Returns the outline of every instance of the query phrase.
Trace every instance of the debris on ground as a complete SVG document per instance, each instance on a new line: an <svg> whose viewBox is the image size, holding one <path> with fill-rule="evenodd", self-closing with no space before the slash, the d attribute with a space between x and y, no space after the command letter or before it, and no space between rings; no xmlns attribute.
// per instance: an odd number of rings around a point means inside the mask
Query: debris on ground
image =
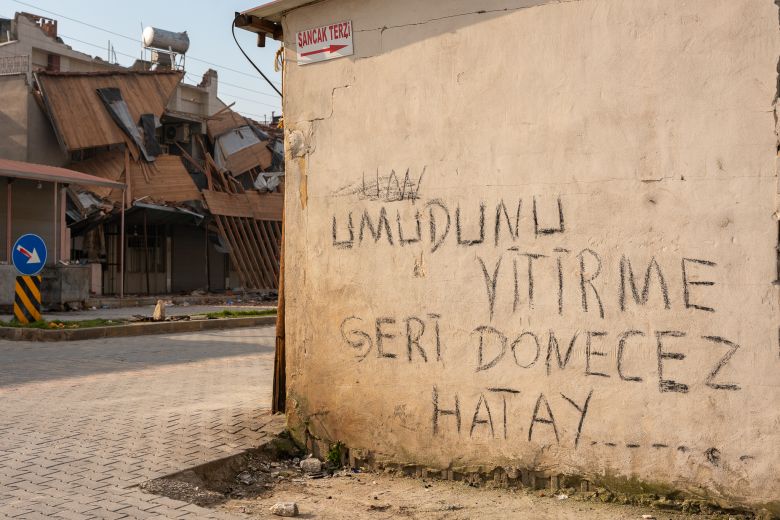
<svg viewBox="0 0 780 520"><path fill-rule="evenodd" d="M250 472L246 471L240 473L236 476L236 480L240 483L247 486L255 483L255 479Z"/></svg>
<svg viewBox="0 0 780 520"><path fill-rule="evenodd" d="M285 517L294 517L298 516L299 512L297 504L294 502L279 502L270 507L270 512L275 515Z"/></svg>
<svg viewBox="0 0 780 520"><path fill-rule="evenodd" d="M542 490L497 487L484 480L480 486L467 479L446 480L416 477L403 471L403 467L378 469L342 466L330 460L324 462L310 454L303 453L295 444L288 433L284 432L259 448L142 484L145 491L225 512L246 514L251 517L267 518L270 510L275 516L297 516L309 518L341 518L351 520L372 520L402 517L413 520L426 520L486 518L514 518L526 511L536 520L556 520L564 518L586 518L594 520L612 520L616 518L638 518L654 520L653 515L643 515L648 506L633 505L601 488L582 493L573 487ZM703 516L694 511L665 510L661 520L712 520L712 516ZM728 516L734 520L754 519L750 514ZM663 497L653 495L655 502ZM280 513L294 511L294 515ZM294 504L294 508L281 505Z"/></svg>
<svg viewBox="0 0 780 520"><path fill-rule="evenodd" d="M158 300L154 309L152 317L153 321L165 321L165 305L163 300Z"/></svg>
<svg viewBox="0 0 780 520"><path fill-rule="evenodd" d="M318 458L310 457L305 459L300 462L300 468L306 473L310 475L315 474L321 473L322 469L322 463Z"/></svg>

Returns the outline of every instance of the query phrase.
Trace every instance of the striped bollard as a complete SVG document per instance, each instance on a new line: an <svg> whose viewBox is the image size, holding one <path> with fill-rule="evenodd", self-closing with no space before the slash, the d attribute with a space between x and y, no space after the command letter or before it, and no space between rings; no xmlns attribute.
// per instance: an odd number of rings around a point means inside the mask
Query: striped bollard
<svg viewBox="0 0 780 520"><path fill-rule="evenodd" d="M17 276L15 286L14 311L14 318L19 322L23 324L27 324L41 320L41 284L42 278L39 274L34 276Z"/></svg>

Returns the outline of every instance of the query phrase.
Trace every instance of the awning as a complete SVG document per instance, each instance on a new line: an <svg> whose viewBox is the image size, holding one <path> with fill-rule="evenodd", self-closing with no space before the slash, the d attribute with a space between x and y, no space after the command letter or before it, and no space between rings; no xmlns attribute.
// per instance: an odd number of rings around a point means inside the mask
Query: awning
<svg viewBox="0 0 780 520"><path fill-rule="evenodd" d="M199 226L204 219L204 215L179 207L141 202L135 202L132 207L127 212L127 223L143 222L142 211L147 211L147 222L150 224L160 225L167 224L179 224Z"/></svg>
<svg viewBox="0 0 780 520"><path fill-rule="evenodd" d="M293 9L309 4L315 3L315 0L275 0L245 11L240 14L245 15L250 15L276 23L280 22L282 14Z"/></svg>
<svg viewBox="0 0 780 520"><path fill-rule="evenodd" d="M51 182L56 182L86 186L103 186L120 189L125 189L125 184L78 172L63 168L39 164L2 159L0 157L0 177L6 177Z"/></svg>

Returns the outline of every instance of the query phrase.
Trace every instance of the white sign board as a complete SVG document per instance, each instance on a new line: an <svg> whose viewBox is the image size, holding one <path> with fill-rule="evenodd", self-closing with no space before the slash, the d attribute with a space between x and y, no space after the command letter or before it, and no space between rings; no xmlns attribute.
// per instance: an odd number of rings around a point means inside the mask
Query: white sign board
<svg viewBox="0 0 780 520"><path fill-rule="evenodd" d="M345 21L305 30L297 33L297 56L299 65L302 65L353 55L352 21Z"/></svg>

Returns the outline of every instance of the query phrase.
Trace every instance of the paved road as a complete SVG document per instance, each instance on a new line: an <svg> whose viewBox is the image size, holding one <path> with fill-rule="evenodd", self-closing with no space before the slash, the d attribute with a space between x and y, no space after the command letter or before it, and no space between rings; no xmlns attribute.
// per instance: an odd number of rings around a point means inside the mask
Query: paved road
<svg viewBox="0 0 780 520"><path fill-rule="evenodd" d="M268 430L278 427L280 419L269 415L273 360L274 329L266 327L191 334L56 343L0 342L0 518L112 519L117 518L221 518L226 515L146 493L134 486L144 481L232 454L261 443Z"/></svg>

